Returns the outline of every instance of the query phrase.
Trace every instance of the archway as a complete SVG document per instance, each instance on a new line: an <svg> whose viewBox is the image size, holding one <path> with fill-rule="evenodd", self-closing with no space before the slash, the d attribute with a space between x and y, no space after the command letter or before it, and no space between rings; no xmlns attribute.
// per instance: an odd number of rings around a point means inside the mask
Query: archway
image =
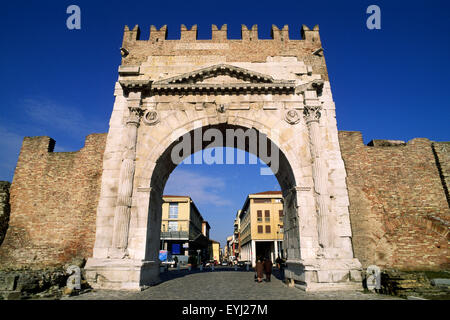
<svg viewBox="0 0 450 320"><path fill-rule="evenodd" d="M159 278L158 250L161 221L162 192L168 177L177 164L172 160L172 152L182 137L191 141L185 156L204 148L211 142L195 138L196 132L214 130L226 138L229 129L237 131L254 130L257 134L257 140L251 143L246 142L236 147L264 157L261 153L264 147L278 151L278 169L275 173L283 192L285 212L285 246L288 258L287 278L305 290L329 288L354 288L359 274L360 263L353 257L344 164L341 159L333 106L325 82L314 80L296 87L293 81L275 80L270 76L235 66L220 64L151 83L145 80L119 80L104 159L101 194L98 207L96 237L93 256L86 265L88 281L95 287L117 289L136 289L157 282Z"/></svg>
<svg viewBox="0 0 450 320"><path fill-rule="evenodd" d="M175 169L176 165L171 158L172 152L181 141L175 141L170 145L158 159L151 178L150 187L153 193L150 196L150 206L149 218L151 222L148 227L149 246L146 255L150 260L157 256L157 248L151 244L159 243L160 236L161 214L161 206L162 192L171 172ZM192 130L179 139L182 141L188 140L193 141L196 134L195 130L199 132L206 132L211 129L215 130L225 138L227 131L239 132L233 137L235 143L239 138L239 133L254 132L256 140L251 142L256 143L256 146L260 145L259 139L263 139L263 143L267 143L267 150L270 155L277 155L277 163L275 167L276 173L274 173L279 183L284 194L287 196L295 185L295 178L294 173L285 154L271 141L263 134L254 129L244 128L240 126L223 124L219 124ZM292 251L299 251L295 246L298 245L298 241L293 241L289 246L289 239L298 239L298 229L294 225L288 226L295 216L296 208L296 202L294 201L290 203L290 207L285 207L287 215L283 215L287 218L287 225L283 230L285 234L285 243L293 255ZM190 156L200 150L204 150L211 142L203 140L203 143L196 146L192 142L188 153L184 157ZM247 143L241 145L241 150L251 152L249 145L250 140L248 134L244 141ZM257 156L260 154L258 148L255 149L253 154ZM172 164L167 167L167 163ZM234 144L236 147L240 144Z"/></svg>

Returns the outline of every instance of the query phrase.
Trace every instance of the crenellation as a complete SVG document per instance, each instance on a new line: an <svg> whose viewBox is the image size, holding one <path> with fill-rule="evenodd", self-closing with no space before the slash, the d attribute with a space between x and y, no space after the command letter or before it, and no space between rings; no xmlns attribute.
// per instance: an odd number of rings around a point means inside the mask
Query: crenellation
<svg viewBox="0 0 450 320"><path fill-rule="evenodd" d="M293 41L297 42L301 41L305 41L316 43L320 43L319 28L317 24L312 30L304 24L301 29L301 33L302 39L290 39L289 34L289 25L284 25L281 29L277 26L273 24L271 27L271 39L258 39L258 25L254 24L250 29L244 24L241 25L241 39L228 39L227 32L227 24L223 24L220 28L220 30L216 24L211 25L212 36L211 39L198 39L198 29L197 25L193 25L190 29L183 24L180 27L180 38L171 40L169 41L211 41L215 42L230 41L252 41L259 40L263 41L272 40L284 42L289 41ZM159 30L156 26L151 25L150 30L150 36L148 40L140 39L140 29L137 24L132 30L126 25L124 29L124 34L123 41L126 42L145 41L156 42L160 40L167 40L168 32L167 25L162 26Z"/></svg>
<svg viewBox="0 0 450 320"><path fill-rule="evenodd" d="M308 42L319 44L321 44L321 42L319 32L319 26L317 25L311 30L305 25L303 25L301 31L302 39Z"/></svg>
<svg viewBox="0 0 450 320"><path fill-rule="evenodd" d="M289 37L289 29L288 25L286 25L280 30L276 25L272 25L271 32L271 36L273 40L278 41L285 42L290 40Z"/></svg>
<svg viewBox="0 0 450 320"><path fill-rule="evenodd" d="M159 30L153 25L151 25L150 30L150 36L149 40L153 43L165 40L167 39L168 30L167 29L167 25L162 26Z"/></svg>
<svg viewBox="0 0 450 320"><path fill-rule="evenodd" d="M214 23L212 26L212 41L217 42L227 41L227 24L222 25L222 26L219 30L218 28Z"/></svg>
<svg viewBox="0 0 450 320"><path fill-rule="evenodd" d="M123 43L136 41L139 40L140 40L140 29L138 25L135 25L135 26L131 31L127 25L126 25L124 29Z"/></svg>
<svg viewBox="0 0 450 320"><path fill-rule="evenodd" d="M197 25L193 25L189 30L183 23L181 26L180 41L191 42L196 41L198 36Z"/></svg>
<svg viewBox="0 0 450 320"><path fill-rule="evenodd" d="M241 27L241 39L244 41L253 41L258 40L258 27L256 24L252 26L253 27L249 30L246 25L242 24Z"/></svg>

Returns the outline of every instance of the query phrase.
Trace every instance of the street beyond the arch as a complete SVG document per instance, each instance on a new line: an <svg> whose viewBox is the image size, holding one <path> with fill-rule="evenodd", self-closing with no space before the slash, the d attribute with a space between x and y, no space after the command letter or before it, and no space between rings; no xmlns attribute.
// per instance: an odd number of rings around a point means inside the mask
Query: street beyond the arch
<svg viewBox="0 0 450 320"><path fill-rule="evenodd" d="M190 271L186 269L182 270L173 269L161 274L161 283L141 291L94 290L75 296L62 298L65 300L190 300L284 300L403 300L398 297L367 292L361 290L353 291L343 291L307 292L288 286L281 281L279 271L275 270L270 282L257 283L254 279L254 271L224 266L217 266L213 271L209 268L202 271L198 269Z"/></svg>

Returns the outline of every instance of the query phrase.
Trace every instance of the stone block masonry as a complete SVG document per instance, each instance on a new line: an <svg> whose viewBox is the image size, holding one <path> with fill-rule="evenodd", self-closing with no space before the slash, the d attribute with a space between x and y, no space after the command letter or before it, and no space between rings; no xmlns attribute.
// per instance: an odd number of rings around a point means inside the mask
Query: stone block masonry
<svg viewBox="0 0 450 320"><path fill-rule="evenodd" d="M53 153L55 141L48 137L25 137L19 157L11 187L11 217L5 239L0 248L0 269L12 268L16 269L24 267L35 269L60 265L71 260L76 257L89 257L92 253L95 235L96 211L100 190L100 182L102 170L102 162L106 138L106 134L91 134L86 139L85 146L77 152L69 152Z"/></svg>
<svg viewBox="0 0 450 320"><path fill-rule="evenodd" d="M324 56L321 52L322 48L318 25L311 29L304 25L300 32L302 40L290 39L287 24L281 30L274 24L271 29L271 39L258 39L258 25L253 26L250 30L243 24L241 30L241 39L227 39L227 25L223 25L220 30L213 24L212 29L212 39L197 39L197 25L192 26L189 30L182 24L179 40L167 40L167 27L164 26L158 30L152 25L150 29L150 36L148 40L141 40L140 33L140 28L136 25L131 31L128 26L125 27L122 48L122 66L138 66L152 56L172 56L175 63L178 56L189 56L193 58L200 56L219 56L226 61L241 62L266 62L267 57L281 56L294 57L311 67L311 73L321 75L322 79L328 81L328 74ZM160 71L162 75L168 70L166 65L166 69Z"/></svg>
<svg viewBox="0 0 450 320"><path fill-rule="evenodd" d="M406 143L376 140L364 146L361 133L341 131L339 135L341 150L346 169L350 204L349 206L355 255L365 268L372 263L385 268L394 268L406 270L441 270L450 268L449 236L450 216L449 204L447 201L445 184L449 175L449 154L448 143L431 141L422 138L414 139Z"/></svg>

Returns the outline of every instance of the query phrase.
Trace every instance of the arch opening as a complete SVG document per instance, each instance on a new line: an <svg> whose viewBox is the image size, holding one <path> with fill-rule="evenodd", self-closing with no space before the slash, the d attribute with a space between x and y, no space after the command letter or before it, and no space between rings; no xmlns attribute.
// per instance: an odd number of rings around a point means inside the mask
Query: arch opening
<svg viewBox="0 0 450 320"><path fill-rule="evenodd" d="M284 226L283 230L285 247L299 251L298 242L296 246L294 239L298 239L298 226L295 222L297 215L297 205L295 197L291 196L292 190L296 185L296 177L287 157L277 144L265 134L254 128L247 128L243 126L224 124L209 125L190 130L170 143L158 157L151 174L147 232L146 259L151 260L157 259L160 247L160 242L162 215L163 192L170 175L179 164L192 155L201 154L199 151L215 148L222 148L245 151L252 155L268 166L272 172L276 178L281 189L283 196L287 200L283 206ZM232 159L224 155L225 161ZM236 135L230 135L231 129ZM233 161L235 161L235 152L233 152ZM207 134L212 130L213 134ZM205 160L203 155L201 161Z"/></svg>

